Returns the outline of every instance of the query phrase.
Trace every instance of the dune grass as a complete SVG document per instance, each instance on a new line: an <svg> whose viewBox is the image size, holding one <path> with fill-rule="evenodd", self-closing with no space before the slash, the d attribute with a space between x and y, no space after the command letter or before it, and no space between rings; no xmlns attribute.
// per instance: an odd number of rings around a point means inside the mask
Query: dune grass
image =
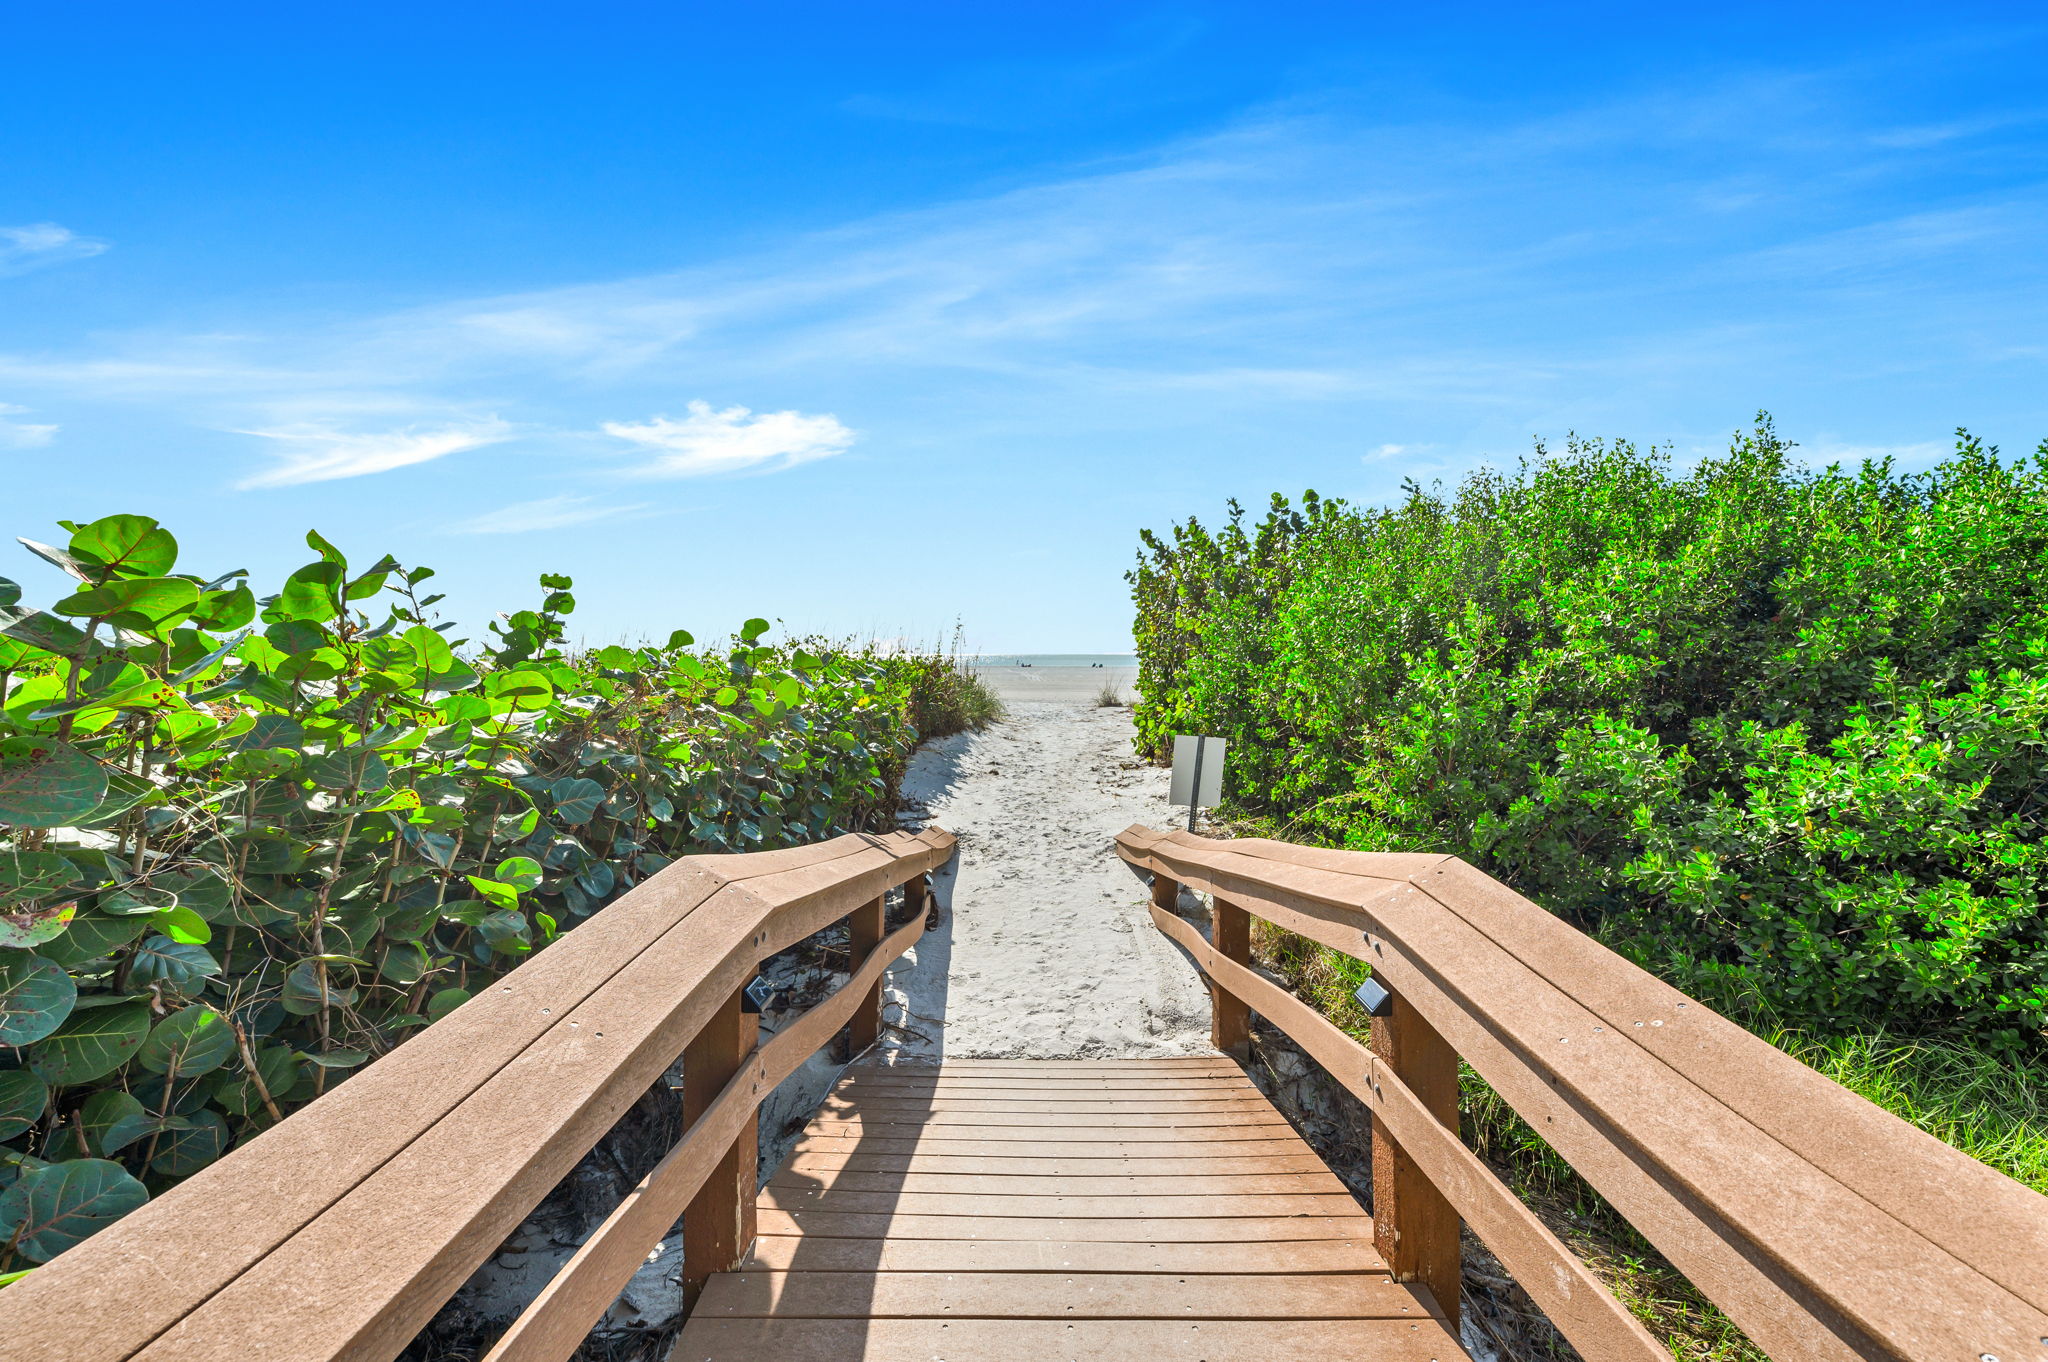
<svg viewBox="0 0 2048 1362"><path fill-rule="evenodd" d="M910 671L910 720L921 741L962 732L979 731L1004 717L1004 706L994 691L952 653L938 652L899 657L896 662Z"/></svg>

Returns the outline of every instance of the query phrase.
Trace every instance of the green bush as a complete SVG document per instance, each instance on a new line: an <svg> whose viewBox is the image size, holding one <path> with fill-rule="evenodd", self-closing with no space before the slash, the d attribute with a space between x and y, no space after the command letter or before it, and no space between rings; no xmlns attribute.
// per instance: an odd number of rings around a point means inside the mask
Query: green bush
<svg viewBox="0 0 2048 1362"><path fill-rule="evenodd" d="M569 653L560 642L573 599L567 577L542 576L540 606L501 617L481 641L452 639L419 589L432 573L383 559L360 571L315 533L316 558L260 599L242 572L211 578L176 572L177 544L153 519L116 515L69 530L65 548L22 542L76 579L76 590L42 610L24 607L16 583L0 578L0 1269L46 1260L346 1077L680 854L765 849L893 821L894 785L913 740L909 711L916 662L766 645L757 619L726 650L702 651L680 630L663 645Z"/></svg>
<svg viewBox="0 0 2048 1362"><path fill-rule="evenodd" d="M1239 807L1305 838L1372 850L1436 850L1463 855L1720 1008L1758 1024L1829 1036L1864 1031L1957 1038L2014 1055L2038 1055L2048 1014L2048 920L2042 916L2044 803L2048 803L2048 451L2012 462L1963 434L1952 457L1923 474L1899 474L1888 463L1810 471L1763 419L1725 455L1684 473L1659 451L1578 439L1511 472L1478 472L1449 495L1412 486L1399 506L1361 509L1307 495L1298 509L1279 498L1255 526L1235 504L1220 530L1191 521L1145 541L1135 572L1141 746L1158 756L1172 733L1204 731L1234 740L1226 795Z"/></svg>

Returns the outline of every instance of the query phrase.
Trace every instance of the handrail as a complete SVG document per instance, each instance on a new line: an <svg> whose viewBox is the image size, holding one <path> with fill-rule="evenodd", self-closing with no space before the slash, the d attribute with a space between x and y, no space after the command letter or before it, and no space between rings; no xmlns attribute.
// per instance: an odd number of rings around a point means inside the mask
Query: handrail
<svg viewBox="0 0 2048 1362"><path fill-rule="evenodd" d="M0 1335L9 1362L290 1358L388 1362L651 1083L685 1051L685 1137L581 1249L491 1355L526 1362L566 1358L685 1207L685 1280L730 1268L746 1250L755 1188L750 1146L759 1101L845 1023L871 1039L882 970L917 939L923 915L881 941L883 895L900 885L921 904L924 876L951 856L954 837L937 831L851 836L786 851L679 859L376 1064L90 1239L0 1292ZM874 941L848 983L758 1050L740 1020L740 993L763 959L852 914L855 949Z"/></svg>
<svg viewBox="0 0 2048 1362"><path fill-rule="evenodd" d="M1392 1207L1375 1206L1376 1232L1397 1276L1423 1281L1455 1313L1456 1257L1408 1252L1404 1233L1442 1245L1436 1201L1460 1214L1590 1362L1654 1356L1624 1310L1455 1138L1455 1113L1433 1100L1461 1055L1541 1136L1774 1359L1913 1359L1917 1362L2036 1362L2048 1354L2048 1200L1873 1105L1633 965L1456 857L1326 851L1261 839L1215 840L1133 826L1117 838L1120 856L1154 875L1154 923L1191 952L1220 995L1229 994L1289 1034L1374 1112L1376 1201L1384 1168L1405 1174ZM1226 919L1245 911L1368 963L1394 996L1392 1016L1375 1020L1372 1053L1252 970ZM1219 942L1211 944L1169 910L1180 884L1216 897Z"/></svg>

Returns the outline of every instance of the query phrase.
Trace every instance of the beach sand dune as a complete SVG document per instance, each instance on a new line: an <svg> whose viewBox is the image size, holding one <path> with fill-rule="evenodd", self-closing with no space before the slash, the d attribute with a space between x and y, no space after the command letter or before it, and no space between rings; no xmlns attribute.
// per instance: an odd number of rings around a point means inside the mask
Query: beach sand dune
<svg viewBox="0 0 2048 1362"><path fill-rule="evenodd" d="M1209 1053L1207 993L1192 965L1149 924L1146 888L1113 852L1113 835L1134 822L1168 826L1177 812L1167 804L1167 773L1136 761L1129 710L1018 697L1023 685L1080 684L1091 698L1109 669L1047 668L1045 682L1006 687L1011 717L984 733L961 735L929 744L914 756L905 783L905 796L920 805L915 825L937 823L959 836L959 854L933 878L942 921L891 971L886 984L884 1056L896 1062L931 1062L943 1057L1134 1057Z"/></svg>

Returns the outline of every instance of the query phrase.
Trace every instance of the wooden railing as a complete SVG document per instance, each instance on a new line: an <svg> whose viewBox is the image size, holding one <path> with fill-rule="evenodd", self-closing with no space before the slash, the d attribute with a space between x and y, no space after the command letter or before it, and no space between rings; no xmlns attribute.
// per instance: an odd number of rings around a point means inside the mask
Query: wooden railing
<svg viewBox="0 0 2048 1362"><path fill-rule="evenodd" d="M1223 841L1133 827L1118 837L1120 855L1153 875L1153 921L1207 972L1215 998L1215 1042L1228 1050L1246 1039L1248 1009L1284 1031L1371 1111L1377 1245L1399 1278L1426 1285L1455 1319L1461 1217L1590 1362L1667 1356L1611 1294L1457 1137L1457 1059L1461 1056L1573 1167L1775 1360L1896 1359L1924 1362L2039 1362L2048 1357L2048 1200L1885 1112L1617 956L1505 886L1453 857L1324 851L1257 839ZM1394 996L1367 1049L1249 965L1248 912L1367 963ZM1173 912L1180 885L1214 896L1211 939Z"/></svg>
<svg viewBox="0 0 2048 1362"><path fill-rule="evenodd" d="M860 1049L877 1037L882 972L923 930L924 875L947 860L955 839L936 831L854 836L787 851L686 858L670 866L361 1074L0 1294L0 1356L11 1362L358 1360L388 1362L642 1093L683 1054L685 1134L673 1150L596 1230L488 1355L495 1362L559 1362L575 1349L680 1215L686 1289L735 1264L754 1236L756 1109L770 1091L845 1026ZM846 985L759 1047L740 995L762 960L842 918L849 918L855 971ZM901 885L910 897L911 921L884 938L884 894Z"/></svg>

